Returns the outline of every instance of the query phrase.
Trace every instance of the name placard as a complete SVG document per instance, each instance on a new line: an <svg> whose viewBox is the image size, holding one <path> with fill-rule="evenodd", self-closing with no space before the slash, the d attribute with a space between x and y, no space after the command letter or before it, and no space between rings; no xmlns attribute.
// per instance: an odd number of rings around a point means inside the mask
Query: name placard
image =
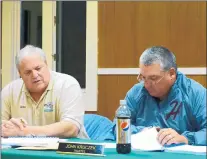
<svg viewBox="0 0 207 159"><path fill-rule="evenodd" d="M74 142L60 142L59 145L57 153L72 154L89 155L104 156L104 150L105 146L104 144L94 143L90 143Z"/></svg>

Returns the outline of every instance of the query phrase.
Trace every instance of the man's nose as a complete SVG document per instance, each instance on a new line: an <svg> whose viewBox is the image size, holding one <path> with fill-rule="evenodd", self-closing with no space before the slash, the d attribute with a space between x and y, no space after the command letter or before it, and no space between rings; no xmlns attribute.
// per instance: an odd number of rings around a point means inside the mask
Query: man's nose
<svg viewBox="0 0 207 159"><path fill-rule="evenodd" d="M37 78L38 76L38 72L35 70L32 71L32 76L33 78Z"/></svg>
<svg viewBox="0 0 207 159"><path fill-rule="evenodd" d="M144 81L144 85L146 89L147 88L151 87L151 83L148 81Z"/></svg>

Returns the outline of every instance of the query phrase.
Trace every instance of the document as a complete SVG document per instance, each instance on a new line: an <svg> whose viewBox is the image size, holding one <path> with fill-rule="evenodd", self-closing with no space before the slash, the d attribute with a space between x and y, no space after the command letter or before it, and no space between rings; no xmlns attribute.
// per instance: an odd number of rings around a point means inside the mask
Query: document
<svg viewBox="0 0 207 159"><path fill-rule="evenodd" d="M104 143L106 149L107 148L116 148L116 143Z"/></svg>
<svg viewBox="0 0 207 159"><path fill-rule="evenodd" d="M131 137L131 143L132 149L147 151L163 151L164 148L163 147L158 141L157 138L158 133L155 127L151 128L150 128L140 132L136 134L133 134Z"/></svg>
<svg viewBox="0 0 207 159"><path fill-rule="evenodd" d="M144 151L160 151L184 153L202 154L206 154L206 152L207 146L201 146L187 145L183 143L179 144L174 144L167 146L163 146L160 144L159 143L157 139L158 132L157 132L156 128L150 128L133 135L132 134L131 141L132 149Z"/></svg>
<svg viewBox="0 0 207 159"><path fill-rule="evenodd" d="M53 143L51 144L50 144L46 146L32 146L18 147L14 149L25 150L57 150L59 145L59 143Z"/></svg>
<svg viewBox="0 0 207 159"><path fill-rule="evenodd" d="M175 146L167 148L165 148L165 151L177 152L182 153L190 153L188 152L192 153L201 154L206 154L207 150L206 152L207 147L205 146L200 146L186 145L182 145L178 146Z"/></svg>
<svg viewBox="0 0 207 159"><path fill-rule="evenodd" d="M30 147L37 146L37 147L53 145L53 144L58 143L59 139L60 138L52 137L11 137L7 138L1 138L1 144L3 145L7 145L15 147L19 146Z"/></svg>
<svg viewBox="0 0 207 159"><path fill-rule="evenodd" d="M1 145L1 149L8 149L12 147L8 145Z"/></svg>

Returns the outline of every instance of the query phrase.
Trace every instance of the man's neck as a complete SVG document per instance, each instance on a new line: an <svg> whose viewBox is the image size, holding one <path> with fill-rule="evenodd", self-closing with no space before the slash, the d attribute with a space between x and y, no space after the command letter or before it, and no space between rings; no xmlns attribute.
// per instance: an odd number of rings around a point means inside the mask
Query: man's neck
<svg viewBox="0 0 207 159"><path fill-rule="evenodd" d="M30 95L35 102L39 102L40 99L43 94L44 94L45 90L41 92L36 93L38 92L30 92Z"/></svg>
<svg viewBox="0 0 207 159"><path fill-rule="evenodd" d="M40 99L42 95L42 92L41 94L39 93L30 93L31 96L35 102L38 102Z"/></svg>

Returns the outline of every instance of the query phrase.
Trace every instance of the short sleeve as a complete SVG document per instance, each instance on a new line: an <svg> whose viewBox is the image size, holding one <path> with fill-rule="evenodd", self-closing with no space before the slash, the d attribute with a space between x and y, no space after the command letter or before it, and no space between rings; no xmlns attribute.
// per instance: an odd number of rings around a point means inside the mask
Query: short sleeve
<svg viewBox="0 0 207 159"><path fill-rule="evenodd" d="M67 86L67 85L63 87L61 92L60 99L60 121L69 121L76 125L78 127L79 131L83 125L84 107L83 99L82 94L82 92L79 84L77 83L78 84L74 84Z"/></svg>

